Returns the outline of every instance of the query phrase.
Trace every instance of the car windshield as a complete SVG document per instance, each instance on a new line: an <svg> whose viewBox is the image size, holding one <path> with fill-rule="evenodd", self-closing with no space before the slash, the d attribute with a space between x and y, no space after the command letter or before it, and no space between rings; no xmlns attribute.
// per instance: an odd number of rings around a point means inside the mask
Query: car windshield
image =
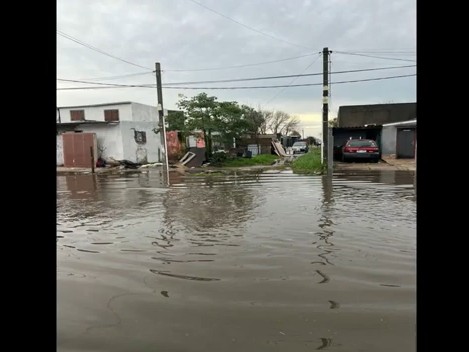
<svg viewBox="0 0 469 352"><path fill-rule="evenodd" d="M374 141L370 140L351 140L347 142L347 146L352 147L376 147L376 145Z"/></svg>
<svg viewBox="0 0 469 352"><path fill-rule="evenodd" d="M295 146L306 146L306 142L296 142L292 145Z"/></svg>

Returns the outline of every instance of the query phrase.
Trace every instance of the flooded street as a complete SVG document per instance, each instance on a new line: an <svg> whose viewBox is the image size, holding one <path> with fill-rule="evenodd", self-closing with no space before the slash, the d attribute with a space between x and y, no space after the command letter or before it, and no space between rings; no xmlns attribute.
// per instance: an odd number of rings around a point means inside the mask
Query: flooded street
<svg viewBox="0 0 469 352"><path fill-rule="evenodd" d="M166 187L158 171L114 175L57 176L57 307L58 351L205 351L323 351L414 352L416 343L416 205L413 173L402 171L346 172L332 177L295 175L290 172L231 175L172 175L170 188Z"/></svg>

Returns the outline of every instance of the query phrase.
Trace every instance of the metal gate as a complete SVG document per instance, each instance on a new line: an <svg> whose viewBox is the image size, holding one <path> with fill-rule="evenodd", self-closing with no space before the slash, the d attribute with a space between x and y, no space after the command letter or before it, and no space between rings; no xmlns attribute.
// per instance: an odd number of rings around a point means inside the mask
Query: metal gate
<svg viewBox="0 0 469 352"><path fill-rule="evenodd" d="M255 144L250 144L247 146L247 150L250 151L252 156L256 156L256 155L260 154L260 146Z"/></svg>
<svg viewBox="0 0 469 352"><path fill-rule="evenodd" d="M97 139L95 133L75 133L66 133L62 134L63 144L64 166L67 167L78 167L91 168L91 164L92 164L90 147L92 147L94 160L96 163L97 157Z"/></svg>
<svg viewBox="0 0 469 352"><path fill-rule="evenodd" d="M415 158L415 138L416 132L415 128L398 128L397 131L396 155L397 158Z"/></svg>

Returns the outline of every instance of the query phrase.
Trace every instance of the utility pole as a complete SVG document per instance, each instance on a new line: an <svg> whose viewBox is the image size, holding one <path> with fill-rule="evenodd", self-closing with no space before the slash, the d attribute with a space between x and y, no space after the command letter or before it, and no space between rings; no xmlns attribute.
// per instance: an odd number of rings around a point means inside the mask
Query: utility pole
<svg viewBox="0 0 469 352"><path fill-rule="evenodd" d="M164 160L163 165L163 170L167 176L167 182L169 186L169 170L167 150L166 137L166 130L164 114L163 99L161 77L161 72L160 63L156 61L155 66L156 77L157 97L158 103L157 107L159 118L159 122L158 122L161 139L161 144L163 151Z"/></svg>
<svg viewBox="0 0 469 352"><path fill-rule="evenodd" d="M330 52L326 46L323 50L323 131L322 135L323 139L322 143L323 153L322 161L323 165L327 165L328 155L328 151L329 147L328 142L328 102L329 88L328 83L329 69L329 54Z"/></svg>

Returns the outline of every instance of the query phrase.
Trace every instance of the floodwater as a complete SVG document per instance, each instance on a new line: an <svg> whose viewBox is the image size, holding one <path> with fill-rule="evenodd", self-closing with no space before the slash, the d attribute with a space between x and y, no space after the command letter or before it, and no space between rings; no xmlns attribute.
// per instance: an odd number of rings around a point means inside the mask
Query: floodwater
<svg viewBox="0 0 469 352"><path fill-rule="evenodd" d="M157 171L116 175L57 176L57 315L58 351L255 351L392 351L407 352L416 350L416 202L413 173L401 171L346 173L332 176L300 176L289 172L242 175L171 175L171 186L167 187Z"/></svg>

